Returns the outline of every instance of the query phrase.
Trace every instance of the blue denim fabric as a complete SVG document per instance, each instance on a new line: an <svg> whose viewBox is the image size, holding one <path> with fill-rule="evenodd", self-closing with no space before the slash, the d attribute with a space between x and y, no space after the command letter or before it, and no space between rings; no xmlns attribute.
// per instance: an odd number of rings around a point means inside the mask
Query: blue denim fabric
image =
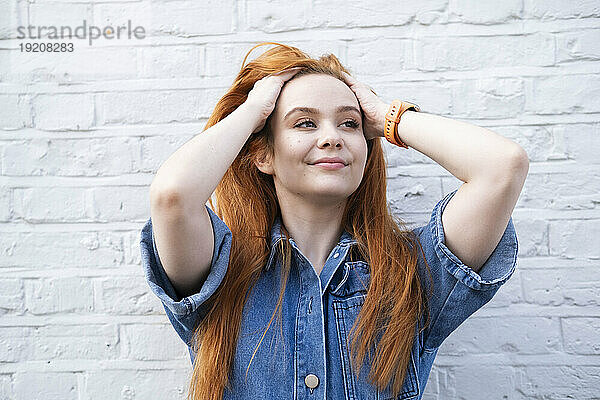
<svg viewBox="0 0 600 400"><path fill-rule="evenodd" d="M379 392L367 380L369 368L368 357L357 378L350 363L350 352L347 343L349 332L364 302L369 282L369 265L356 257L350 258L350 251L355 241L349 233L344 231L328 258L319 276L292 239L293 255L292 268L284 297L282 327L274 319L256 354L246 377L246 368L275 308L279 293L280 263L275 256L277 242L283 238L279 218L272 228L271 241L273 250L263 272L244 309L239 341L234 361L231 390L225 389L224 399L290 398L300 399L392 399L391 388ZM514 273L518 248L517 237L511 217L501 240L478 274L463 263L445 246L441 215L447 203L457 191L453 190L437 203L427 224L413 229L420 239L433 279L433 296L430 301L431 325L420 334L416 325L412 355L402 392L396 399L421 399L439 346L461 323L490 300L498 290ZM229 227L206 205L213 225L215 243L210 274L199 292L184 298L178 298L160 262L153 236L151 218L141 231L141 254L145 276L151 290L161 301L168 317L178 335L187 344L192 364L195 357L189 346L195 320L204 315L202 305L221 283L228 266L232 235ZM418 264L421 280L427 291L429 282L421 255ZM308 374L316 376L310 388L304 381Z"/></svg>

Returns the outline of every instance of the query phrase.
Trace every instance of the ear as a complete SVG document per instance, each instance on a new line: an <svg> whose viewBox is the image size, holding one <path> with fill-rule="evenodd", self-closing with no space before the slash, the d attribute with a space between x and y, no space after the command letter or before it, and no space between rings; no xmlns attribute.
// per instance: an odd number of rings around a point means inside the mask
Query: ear
<svg viewBox="0 0 600 400"><path fill-rule="evenodd" d="M270 156L265 152L260 154L259 154L255 157L254 162L254 163L259 170L264 173L270 175L274 175L274 169L273 171L272 161Z"/></svg>

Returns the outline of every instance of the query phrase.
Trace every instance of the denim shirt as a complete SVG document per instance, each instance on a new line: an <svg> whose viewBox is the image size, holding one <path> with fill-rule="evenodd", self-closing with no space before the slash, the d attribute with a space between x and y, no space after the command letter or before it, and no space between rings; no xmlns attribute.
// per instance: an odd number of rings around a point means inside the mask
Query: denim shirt
<svg viewBox="0 0 600 400"><path fill-rule="evenodd" d="M369 264L359 259L350 260L349 253L356 241L345 230L329 255L319 275L292 238L292 266L282 305L282 327L274 319L255 355L246 378L246 368L275 308L279 295L281 266L275 255L277 241L285 239L280 230L281 221L278 217L271 231L271 254L258 282L250 294L243 311L241 329L233 365L232 390L225 388L224 399L284 398L303 399L393 399L391 387L379 392L367 379L370 364L367 356L357 378L350 363L349 332L364 302L369 282ZM453 190L437 203L427 224L412 230L419 238L432 275L433 294L429 301L430 325L422 332L418 332L422 318L415 328L415 338L402 391L395 399L421 399L438 349L444 340L466 319L490 300L498 290L514 273L518 248L517 237L511 217L499 243L478 274L466 265L445 246L441 215L446 205L457 191ZM217 290L228 268L232 237L229 227L207 206L214 232L214 249L210 273L199 291L187 297L179 298L165 272L157 252L150 218L141 231L141 251L144 273L151 291L161 300L168 318L179 336L188 347L192 365L195 357L189 345L195 320L203 315L201 305ZM424 290L429 291L429 282L421 254L417 266Z"/></svg>

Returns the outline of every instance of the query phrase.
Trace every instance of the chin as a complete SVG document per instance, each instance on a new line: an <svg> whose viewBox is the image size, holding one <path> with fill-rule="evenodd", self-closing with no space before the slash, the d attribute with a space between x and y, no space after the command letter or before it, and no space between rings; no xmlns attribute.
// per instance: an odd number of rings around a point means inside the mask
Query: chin
<svg viewBox="0 0 600 400"><path fill-rule="evenodd" d="M357 189L353 187L349 187L347 184L341 185L334 185L326 183L322 186L315 187L313 184L312 190L308 190L304 192L309 196L319 197L320 199L327 198L331 200L344 200Z"/></svg>

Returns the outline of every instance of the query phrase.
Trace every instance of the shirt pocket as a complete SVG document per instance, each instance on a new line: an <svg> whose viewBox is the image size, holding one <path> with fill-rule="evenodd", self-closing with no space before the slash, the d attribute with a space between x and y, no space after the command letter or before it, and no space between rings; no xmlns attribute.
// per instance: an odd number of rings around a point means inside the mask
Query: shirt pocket
<svg viewBox="0 0 600 400"><path fill-rule="evenodd" d="M343 270L341 274L333 278L330 288L330 293L336 298L344 299L360 293L366 295L370 282L369 265L364 261L349 261L344 263Z"/></svg>
<svg viewBox="0 0 600 400"><path fill-rule="evenodd" d="M368 376L371 365L368 357L365 357L364 363L361 369L358 379L355 375L354 369L350 361L350 330L355 322L365 300L366 292L357 291L349 295L351 297L333 299L332 303L336 322L337 334L339 350L341 356L340 360L344 385L345 399L350 400L369 399L380 400L403 399L417 399L420 393L417 373L415 361L414 345L402 390L396 398L392 395L391 384L384 391L378 391L375 386L368 381Z"/></svg>

